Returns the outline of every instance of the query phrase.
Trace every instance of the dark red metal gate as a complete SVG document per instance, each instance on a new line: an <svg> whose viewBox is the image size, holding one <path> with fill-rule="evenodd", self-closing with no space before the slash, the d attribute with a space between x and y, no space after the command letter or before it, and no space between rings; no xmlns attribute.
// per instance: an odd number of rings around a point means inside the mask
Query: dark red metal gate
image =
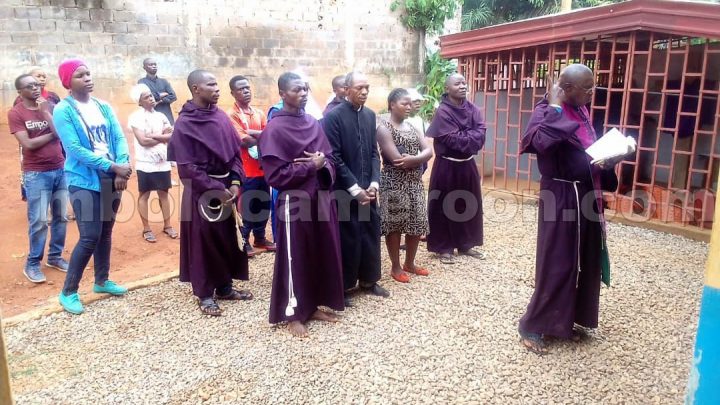
<svg viewBox="0 0 720 405"><path fill-rule="evenodd" d="M488 140L479 162L485 186L526 194L537 191L539 175L533 156L518 155L519 143L535 104L546 93L546 75L557 75L565 65L583 62L597 74L597 86L591 107L592 121L597 133L602 134L614 127L638 140L638 151L618 166L620 186L617 192L606 196L609 208L638 219L655 219L703 227L711 227L720 158L720 42L644 31L634 31L482 54L459 58L459 69L466 77L476 102L486 113Z"/></svg>

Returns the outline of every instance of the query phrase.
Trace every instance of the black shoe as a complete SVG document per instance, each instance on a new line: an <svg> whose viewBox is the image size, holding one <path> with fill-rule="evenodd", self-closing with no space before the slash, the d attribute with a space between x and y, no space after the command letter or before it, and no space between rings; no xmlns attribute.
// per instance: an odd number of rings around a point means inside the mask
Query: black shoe
<svg viewBox="0 0 720 405"><path fill-rule="evenodd" d="M367 293L373 295L385 298L388 298L391 294L385 289L378 284L376 283L375 283L368 287L361 287L362 290Z"/></svg>
<svg viewBox="0 0 720 405"><path fill-rule="evenodd" d="M256 252L254 248L249 244L245 244L243 249L249 259L255 256L256 254Z"/></svg>
<svg viewBox="0 0 720 405"><path fill-rule="evenodd" d="M344 306L347 307L352 307L353 305L351 300L349 296L347 295L345 295L344 298Z"/></svg>

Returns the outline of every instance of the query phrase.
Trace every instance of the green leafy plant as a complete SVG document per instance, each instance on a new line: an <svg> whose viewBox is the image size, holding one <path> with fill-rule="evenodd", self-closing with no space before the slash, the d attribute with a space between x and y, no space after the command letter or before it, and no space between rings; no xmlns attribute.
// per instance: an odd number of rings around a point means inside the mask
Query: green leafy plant
<svg viewBox="0 0 720 405"><path fill-rule="evenodd" d="M463 5L462 16L462 30L468 30L478 28L556 13L560 11L560 0L466 0ZM620 2L623 0L573 0L573 9L603 5Z"/></svg>
<svg viewBox="0 0 720 405"><path fill-rule="evenodd" d="M418 69L421 73L426 70L424 63L427 56L427 51L425 42L427 34L441 34L444 27L445 21L454 17L457 10L463 5L463 0L393 0L390 6L391 11L395 11L402 8L401 21L408 28L417 31L419 36L418 45Z"/></svg>
<svg viewBox="0 0 720 405"><path fill-rule="evenodd" d="M440 103L442 95L445 90L445 81L447 76L457 71L457 66L452 60L443 59L438 51L428 55L425 64L425 82L418 87L418 91L424 94L426 101L421 108L419 113L423 119L430 121Z"/></svg>
<svg viewBox="0 0 720 405"><path fill-rule="evenodd" d="M400 20L409 28L427 33L438 33L442 31L445 21L454 17L457 7L462 4L462 0L393 0L390 6L391 11L395 11L401 7L405 10Z"/></svg>

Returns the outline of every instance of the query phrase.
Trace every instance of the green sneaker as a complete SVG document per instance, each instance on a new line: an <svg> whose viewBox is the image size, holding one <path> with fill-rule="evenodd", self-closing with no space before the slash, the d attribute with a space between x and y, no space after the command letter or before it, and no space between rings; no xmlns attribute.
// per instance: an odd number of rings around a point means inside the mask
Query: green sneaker
<svg viewBox="0 0 720 405"><path fill-rule="evenodd" d="M80 300L78 293L74 293L70 295L65 295L62 291L59 296L59 301L64 310L70 313L77 315L84 313L84 308Z"/></svg>
<svg viewBox="0 0 720 405"><path fill-rule="evenodd" d="M106 280L103 286L98 285L94 284L93 288L93 292L98 293L105 293L117 296L125 295L129 290L125 287L121 286L109 280Z"/></svg>

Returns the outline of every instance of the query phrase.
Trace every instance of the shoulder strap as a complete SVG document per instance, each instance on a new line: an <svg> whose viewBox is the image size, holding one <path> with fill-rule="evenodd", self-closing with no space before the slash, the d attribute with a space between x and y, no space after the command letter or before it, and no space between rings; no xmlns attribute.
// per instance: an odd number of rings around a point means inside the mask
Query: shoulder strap
<svg viewBox="0 0 720 405"><path fill-rule="evenodd" d="M68 97L67 99L68 103L75 111L79 117L85 127L87 137L90 143L91 150L94 150L94 139L89 127L78 107L74 99Z"/></svg>

